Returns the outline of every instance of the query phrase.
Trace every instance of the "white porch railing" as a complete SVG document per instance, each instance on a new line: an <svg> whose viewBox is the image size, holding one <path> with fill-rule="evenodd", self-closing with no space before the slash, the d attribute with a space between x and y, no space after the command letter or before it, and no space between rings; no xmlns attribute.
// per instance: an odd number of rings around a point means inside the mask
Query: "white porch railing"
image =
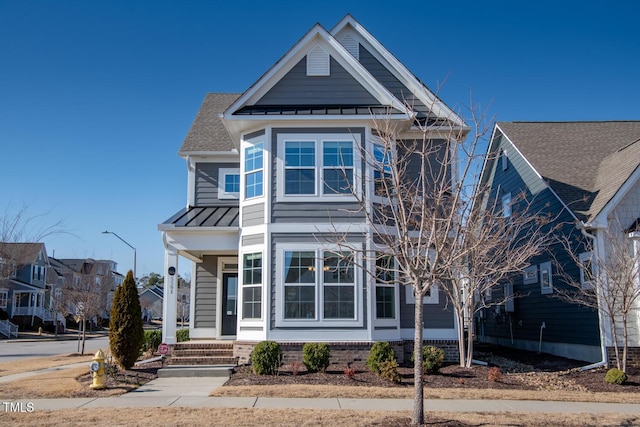
<svg viewBox="0 0 640 427"><path fill-rule="evenodd" d="M0 335L3 335L8 338L11 338L11 336L18 337L18 326L14 324L7 320L0 320Z"/></svg>
<svg viewBox="0 0 640 427"><path fill-rule="evenodd" d="M12 314L14 316L30 316L34 314L35 314L34 309L36 308L32 307L13 307Z"/></svg>

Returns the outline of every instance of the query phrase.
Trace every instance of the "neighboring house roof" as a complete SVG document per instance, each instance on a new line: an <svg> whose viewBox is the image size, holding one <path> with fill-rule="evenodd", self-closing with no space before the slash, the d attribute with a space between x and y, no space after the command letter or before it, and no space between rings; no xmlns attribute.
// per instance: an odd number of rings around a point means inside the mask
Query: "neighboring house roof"
<svg viewBox="0 0 640 427"><path fill-rule="evenodd" d="M2 242L0 245L0 258L12 259L19 262L24 265L28 264L32 264L36 262L40 253L44 250L44 243L12 243ZM46 257L46 250L44 253Z"/></svg>
<svg viewBox="0 0 640 427"><path fill-rule="evenodd" d="M161 299L163 298L163 292L164 292L163 288L158 286L159 285L155 285L153 286L145 289L140 293L140 297L141 296L146 293L148 293L152 294L158 298Z"/></svg>
<svg viewBox="0 0 640 427"><path fill-rule="evenodd" d="M210 151L217 152L231 151L235 146L219 115L224 112L241 94L235 93L208 93L205 97L193 123L180 149L179 153L200 152Z"/></svg>
<svg viewBox="0 0 640 427"><path fill-rule="evenodd" d="M500 122L496 125L516 147L559 197L574 213L579 219L587 222L592 220L609 202L640 165L640 121L606 121L601 122Z"/></svg>
<svg viewBox="0 0 640 427"><path fill-rule="evenodd" d="M239 205L233 205L206 207L196 207L184 208L162 223L159 228L163 230L166 226L179 227L239 227Z"/></svg>

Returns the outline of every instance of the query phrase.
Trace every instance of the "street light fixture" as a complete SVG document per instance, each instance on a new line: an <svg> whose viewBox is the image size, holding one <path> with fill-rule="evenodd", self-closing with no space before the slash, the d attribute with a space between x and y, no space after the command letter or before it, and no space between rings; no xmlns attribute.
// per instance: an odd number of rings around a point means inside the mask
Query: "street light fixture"
<svg viewBox="0 0 640 427"><path fill-rule="evenodd" d="M109 231L103 231L102 234L112 234L132 249L133 249L134 253L133 262L133 269L134 283L136 280L136 248L134 247L117 234L115 232Z"/></svg>

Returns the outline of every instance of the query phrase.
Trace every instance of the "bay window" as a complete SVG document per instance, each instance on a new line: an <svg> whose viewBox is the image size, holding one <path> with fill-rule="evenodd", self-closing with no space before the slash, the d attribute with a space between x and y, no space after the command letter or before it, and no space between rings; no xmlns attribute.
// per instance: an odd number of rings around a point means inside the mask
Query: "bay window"
<svg viewBox="0 0 640 427"><path fill-rule="evenodd" d="M348 258L348 253L340 253L324 252L323 274L324 296L324 319L354 319L354 291L355 285L353 264Z"/></svg>
<svg viewBox="0 0 640 427"><path fill-rule="evenodd" d="M395 319L395 283L394 260L392 256L378 256L376 260L376 319Z"/></svg>
<svg viewBox="0 0 640 427"><path fill-rule="evenodd" d="M244 167L245 189L245 198L247 199L262 196L263 194L263 172L264 168L263 161L263 143L258 143L244 148Z"/></svg>
<svg viewBox="0 0 640 427"><path fill-rule="evenodd" d="M287 251L285 254L285 278L284 282L285 298L285 315L285 319L316 319L315 304L315 288L316 284L315 253L312 251Z"/></svg>

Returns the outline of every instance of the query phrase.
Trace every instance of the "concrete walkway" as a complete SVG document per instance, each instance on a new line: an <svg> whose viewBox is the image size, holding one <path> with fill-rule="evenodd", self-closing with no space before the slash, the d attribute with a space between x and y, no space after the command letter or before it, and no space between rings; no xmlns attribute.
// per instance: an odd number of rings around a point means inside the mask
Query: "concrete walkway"
<svg viewBox="0 0 640 427"><path fill-rule="evenodd" d="M208 397L213 390L223 385L227 378L223 377L208 377L204 378L158 378L149 382L132 392L117 397L38 399L16 401L25 404L31 402L35 410L56 410L72 408L168 407L215 408L288 408L383 411L411 411L413 401L409 399L364 399L342 398L277 398L255 397ZM425 411L475 412L592 413L640 414L640 404L573 402L517 400L480 400L434 399L425 401Z"/></svg>

